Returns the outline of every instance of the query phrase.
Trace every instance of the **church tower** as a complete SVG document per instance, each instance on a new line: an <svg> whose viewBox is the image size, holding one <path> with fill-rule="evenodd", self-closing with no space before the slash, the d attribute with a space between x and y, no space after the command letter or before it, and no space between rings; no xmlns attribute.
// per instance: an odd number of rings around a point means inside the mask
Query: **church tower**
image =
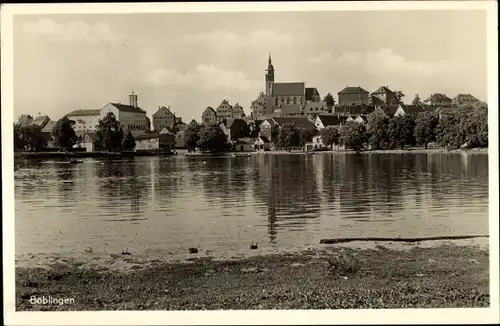
<svg viewBox="0 0 500 326"><path fill-rule="evenodd" d="M274 82L274 68L272 64L272 61L271 56L269 53L268 66L268 67L266 71L267 72L265 77L266 81L266 95L272 95L272 90Z"/></svg>

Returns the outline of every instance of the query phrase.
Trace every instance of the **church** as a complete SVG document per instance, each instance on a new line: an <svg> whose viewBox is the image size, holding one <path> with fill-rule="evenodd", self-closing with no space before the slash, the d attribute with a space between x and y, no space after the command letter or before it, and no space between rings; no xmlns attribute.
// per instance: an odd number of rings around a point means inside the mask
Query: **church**
<svg viewBox="0 0 500 326"><path fill-rule="evenodd" d="M303 107L308 103L313 102L321 102L320 94L316 88L305 87L305 82L285 82L275 83L275 72L271 56L269 53L268 66L265 76L265 93L261 92L256 100L252 102L251 109L254 118L263 118L271 116L282 115L288 116L293 115L301 115Z"/></svg>

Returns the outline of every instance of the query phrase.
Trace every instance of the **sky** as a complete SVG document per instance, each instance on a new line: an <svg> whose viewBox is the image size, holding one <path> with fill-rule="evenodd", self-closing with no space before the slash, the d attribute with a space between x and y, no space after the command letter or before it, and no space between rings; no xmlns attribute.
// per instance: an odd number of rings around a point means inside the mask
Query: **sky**
<svg viewBox="0 0 500 326"><path fill-rule="evenodd" d="M23 114L46 114L55 121L74 109L99 109L110 102L128 103L128 96L133 90L138 96L138 104L150 116L161 106L170 106L174 113L188 123L192 118L200 121L203 110L208 106L216 108L225 97L233 105L238 102L248 116L251 103L265 88L265 73L269 52L273 60L276 82L305 81L307 87L317 87L322 97L328 93L336 94L346 86L360 86L373 93L381 85L404 92L407 104L418 94L422 100L434 93L443 93L451 97L461 93L470 93L483 101L487 101L486 16L485 11L367 11L192 13L101 14L71 15L19 15L14 18L14 119Z"/></svg>

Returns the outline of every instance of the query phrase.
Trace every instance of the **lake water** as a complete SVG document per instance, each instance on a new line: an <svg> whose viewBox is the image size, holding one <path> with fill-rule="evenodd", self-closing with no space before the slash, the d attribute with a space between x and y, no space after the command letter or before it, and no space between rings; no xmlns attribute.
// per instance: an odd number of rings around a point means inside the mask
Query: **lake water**
<svg viewBox="0 0 500 326"><path fill-rule="evenodd" d="M167 157L143 157L103 161L85 158L84 163L75 165L53 162L19 162L20 169L15 172L15 204L16 254L82 252L89 247L98 252L119 253L125 248L134 253L185 253L190 246L211 250L214 254L247 249L252 241L260 243L258 248L284 250L317 245L321 238L378 236L391 237L416 237L446 235L488 234L488 155L452 154L368 154L360 155L327 153L315 155L253 155L249 157L200 158L183 156Z"/></svg>

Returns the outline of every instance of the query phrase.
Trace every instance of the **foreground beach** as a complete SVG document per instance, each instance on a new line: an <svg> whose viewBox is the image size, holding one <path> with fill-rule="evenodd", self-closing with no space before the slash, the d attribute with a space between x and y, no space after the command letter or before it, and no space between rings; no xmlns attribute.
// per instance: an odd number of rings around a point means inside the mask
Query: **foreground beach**
<svg viewBox="0 0 500 326"><path fill-rule="evenodd" d="M186 262L169 262L159 259L144 261L136 261L130 269L120 271L109 267L118 260L133 263L134 255L112 255L107 266L84 266L81 262L65 259L44 268L38 267L16 267L16 310L156 310L237 309L303 309L445 307L489 307L489 273L488 250L474 246L460 246L449 243L435 247L423 247L415 246L406 250L398 250L380 245L367 249L357 249L346 247L326 247L322 249L311 249L298 253L286 253L254 256L235 260L231 259L217 260L207 257L192 257ZM74 300L68 304L39 305L30 303L31 298L50 298Z"/></svg>

